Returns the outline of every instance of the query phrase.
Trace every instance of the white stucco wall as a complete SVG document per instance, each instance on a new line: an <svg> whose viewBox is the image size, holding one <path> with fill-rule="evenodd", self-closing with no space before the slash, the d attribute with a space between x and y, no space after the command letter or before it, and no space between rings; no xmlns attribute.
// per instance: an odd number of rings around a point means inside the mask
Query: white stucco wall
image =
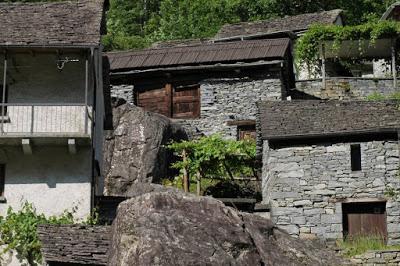
<svg viewBox="0 0 400 266"><path fill-rule="evenodd" d="M24 201L28 201L34 205L39 213L43 213L47 215L59 215L65 210L70 210L77 208L75 217L84 219L90 214L91 194L91 157L89 147L78 147L77 155L69 154L67 146L41 147L33 147L33 155L24 155L21 147L0 147L0 163L6 163L6 172L4 196L8 203L0 203L0 215L4 215L9 205L18 210Z"/></svg>

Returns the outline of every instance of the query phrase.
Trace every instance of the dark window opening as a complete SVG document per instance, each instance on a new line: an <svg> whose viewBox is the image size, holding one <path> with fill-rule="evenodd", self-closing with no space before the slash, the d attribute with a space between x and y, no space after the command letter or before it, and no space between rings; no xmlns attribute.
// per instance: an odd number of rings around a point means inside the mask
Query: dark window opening
<svg viewBox="0 0 400 266"><path fill-rule="evenodd" d="M159 88L137 92L136 101L138 106L143 108L147 111L154 112L164 115L171 118L184 119L189 119L198 118L200 115L200 88L199 84L178 86L174 86L170 84L166 84L163 88Z"/></svg>
<svg viewBox="0 0 400 266"><path fill-rule="evenodd" d="M351 146L351 170L354 171L361 171L361 149L360 144L354 144L352 145Z"/></svg>
<svg viewBox="0 0 400 266"><path fill-rule="evenodd" d="M387 239L386 207L386 202L364 202L360 203L343 203L342 207L343 215L343 234L344 238L354 239L354 238L362 236L374 237L385 240Z"/></svg>
<svg viewBox="0 0 400 266"><path fill-rule="evenodd" d="M256 130L255 125L247 125L243 126L239 126L237 127L238 131L237 139L240 140L246 140L250 139L252 140L256 140Z"/></svg>
<svg viewBox="0 0 400 266"><path fill-rule="evenodd" d="M0 164L0 197L4 197L5 180L5 164Z"/></svg>

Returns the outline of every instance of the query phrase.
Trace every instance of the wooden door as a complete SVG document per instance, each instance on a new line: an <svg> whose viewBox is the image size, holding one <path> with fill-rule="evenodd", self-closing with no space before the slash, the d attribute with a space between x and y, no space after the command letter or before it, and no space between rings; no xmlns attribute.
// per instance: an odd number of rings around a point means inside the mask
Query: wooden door
<svg viewBox="0 0 400 266"><path fill-rule="evenodd" d="M199 85L195 85L191 86L179 87L173 89L173 95L172 99L173 99L172 109L173 118L198 118L200 115L200 89Z"/></svg>
<svg viewBox="0 0 400 266"><path fill-rule="evenodd" d="M386 213L385 202L373 202L369 203L355 203L343 204L344 222L344 229L345 233L348 237L365 236L380 237L386 239L387 237L387 232Z"/></svg>
<svg viewBox="0 0 400 266"><path fill-rule="evenodd" d="M168 117L170 117L170 112L168 104L168 96L165 88L162 88L158 89L154 89L141 92L137 92L137 104L138 106L143 108L147 111L158 113L164 115Z"/></svg>

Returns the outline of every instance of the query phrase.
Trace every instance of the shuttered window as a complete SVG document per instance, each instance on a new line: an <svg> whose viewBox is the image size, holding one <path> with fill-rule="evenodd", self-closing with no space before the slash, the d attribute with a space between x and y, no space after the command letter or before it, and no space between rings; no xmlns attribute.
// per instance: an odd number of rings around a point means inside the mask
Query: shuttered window
<svg viewBox="0 0 400 266"><path fill-rule="evenodd" d="M181 86L174 86L170 84L166 84L163 88L159 88L137 92L137 105L148 111L155 112L171 118L182 119L198 118L200 115L200 87L198 84Z"/></svg>
<svg viewBox="0 0 400 266"><path fill-rule="evenodd" d="M256 140L256 130L255 125L248 125L244 126L238 126L238 140L247 140L249 139Z"/></svg>

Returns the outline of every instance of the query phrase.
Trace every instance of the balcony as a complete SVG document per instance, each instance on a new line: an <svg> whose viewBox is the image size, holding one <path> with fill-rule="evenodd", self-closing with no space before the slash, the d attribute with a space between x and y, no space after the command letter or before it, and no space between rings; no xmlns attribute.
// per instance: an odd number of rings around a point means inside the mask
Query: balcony
<svg viewBox="0 0 400 266"><path fill-rule="evenodd" d="M92 120L92 108L84 104L43 104L8 103L4 104L0 104L0 138L21 138L25 137L60 138L90 138L91 134Z"/></svg>

